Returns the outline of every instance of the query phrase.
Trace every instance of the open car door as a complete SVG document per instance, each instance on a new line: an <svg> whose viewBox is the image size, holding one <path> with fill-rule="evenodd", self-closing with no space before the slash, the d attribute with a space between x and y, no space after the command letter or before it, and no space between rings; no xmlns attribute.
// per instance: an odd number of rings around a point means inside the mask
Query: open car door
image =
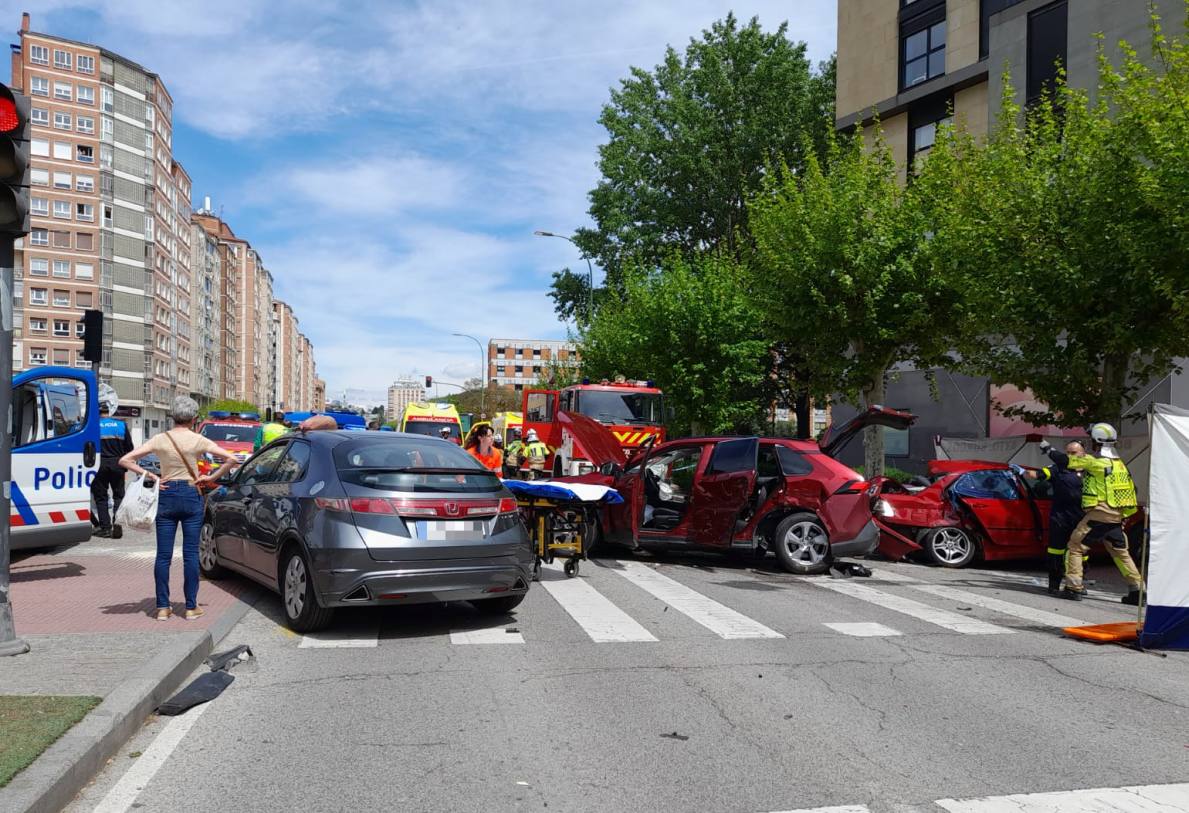
<svg viewBox="0 0 1189 813"><path fill-rule="evenodd" d="M757 473L759 439L753 437L718 441L712 451L710 459L703 474L694 482L689 513L689 540L693 545L728 548L735 529L736 520L754 498Z"/></svg>
<svg viewBox="0 0 1189 813"><path fill-rule="evenodd" d="M821 451L831 457L836 457L845 445L862 430L869 426L882 426L898 430L908 429L915 421L917 417L911 413L878 405L873 405L850 420L838 426L832 426L826 430L819 444Z"/></svg>
<svg viewBox="0 0 1189 813"><path fill-rule="evenodd" d="M1040 547L1043 541L1043 533L1039 524L1039 515L1031 499L1010 470L994 469L968 472L956 480L949 488L949 496L969 510L992 542L998 546L1014 548Z"/></svg>

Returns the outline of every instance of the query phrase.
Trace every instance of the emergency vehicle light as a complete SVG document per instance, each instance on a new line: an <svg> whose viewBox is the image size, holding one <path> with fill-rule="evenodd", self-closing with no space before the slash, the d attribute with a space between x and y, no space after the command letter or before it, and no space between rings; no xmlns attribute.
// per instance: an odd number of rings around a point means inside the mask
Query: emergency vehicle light
<svg viewBox="0 0 1189 813"><path fill-rule="evenodd" d="M208 412L208 418L217 419L224 419L229 418L231 413L228 411L218 410Z"/></svg>
<svg viewBox="0 0 1189 813"><path fill-rule="evenodd" d="M243 420L252 421L257 421L261 419L259 413L253 412L239 412L239 418Z"/></svg>

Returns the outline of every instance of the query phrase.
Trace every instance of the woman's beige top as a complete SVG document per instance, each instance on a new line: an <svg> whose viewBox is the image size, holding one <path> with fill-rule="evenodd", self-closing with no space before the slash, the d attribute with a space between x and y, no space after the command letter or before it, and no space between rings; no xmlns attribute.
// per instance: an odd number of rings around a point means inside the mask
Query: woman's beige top
<svg viewBox="0 0 1189 813"><path fill-rule="evenodd" d="M166 434L170 436L189 461L190 466L197 472L197 462L201 455L220 449L215 442L193 431L181 429L155 435L146 445L160 460L161 476L162 481L182 480L193 482L194 478L190 474L185 462L180 458Z"/></svg>

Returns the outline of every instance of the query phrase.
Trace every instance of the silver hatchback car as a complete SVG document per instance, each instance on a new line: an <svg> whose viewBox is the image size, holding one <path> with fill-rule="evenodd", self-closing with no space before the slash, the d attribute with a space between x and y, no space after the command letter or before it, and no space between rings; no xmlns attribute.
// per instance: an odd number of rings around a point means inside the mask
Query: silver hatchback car
<svg viewBox="0 0 1189 813"><path fill-rule="evenodd" d="M341 431L323 431L285 436L255 453L210 496L198 554L203 575L215 580L232 570L281 593L288 626L301 633L327 627L335 607L469 601L479 610L503 615L521 603L531 584L533 550L515 499L496 476L451 442L419 435Z"/></svg>

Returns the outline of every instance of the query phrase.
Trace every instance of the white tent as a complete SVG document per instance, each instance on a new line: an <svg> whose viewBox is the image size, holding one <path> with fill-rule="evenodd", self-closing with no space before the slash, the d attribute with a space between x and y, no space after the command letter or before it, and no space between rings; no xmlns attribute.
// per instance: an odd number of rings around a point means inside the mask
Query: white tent
<svg viewBox="0 0 1189 813"><path fill-rule="evenodd" d="M1151 457L1149 511L1149 557L1147 589L1147 610L1140 638L1140 645L1155 648L1189 649L1189 410L1156 403L1151 414Z"/></svg>

